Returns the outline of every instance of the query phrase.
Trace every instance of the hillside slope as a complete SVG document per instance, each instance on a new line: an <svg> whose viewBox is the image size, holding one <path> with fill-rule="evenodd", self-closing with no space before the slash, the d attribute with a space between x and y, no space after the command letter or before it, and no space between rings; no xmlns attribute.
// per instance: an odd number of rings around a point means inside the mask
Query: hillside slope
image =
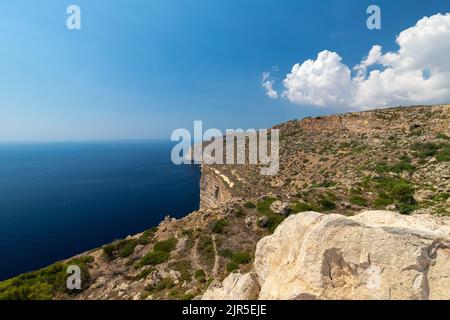
<svg viewBox="0 0 450 320"><path fill-rule="evenodd" d="M443 106L398 108L305 119L286 123L275 127L281 131L280 172L273 177L261 177L258 167L249 165L202 165L201 198L201 209L180 220L167 219L155 228L32 273L22 275L0 283L0 299L191 299L202 296L212 282L219 283L233 271L252 272L257 242L273 233L279 224L289 215L312 211L350 216L367 209L389 209L408 215L425 213L437 216L450 216L450 105ZM72 264L80 265L83 271L82 290L70 293L66 288L66 267Z"/></svg>

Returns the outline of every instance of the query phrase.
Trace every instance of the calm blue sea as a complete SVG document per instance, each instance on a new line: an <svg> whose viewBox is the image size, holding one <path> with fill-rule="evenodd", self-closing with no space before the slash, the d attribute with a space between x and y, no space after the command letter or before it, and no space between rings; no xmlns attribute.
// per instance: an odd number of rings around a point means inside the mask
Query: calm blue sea
<svg viewBox="0 0 450 320"><path fill-rule="evenodd" d="M158 224L167 214L179 218L198 208L200 170L198 166L188 165L176 166L170 161L171 143L161 141L152 142L17 144L0 144L0 281L26 271L31 271L82 252L145 230Z"/></svg>

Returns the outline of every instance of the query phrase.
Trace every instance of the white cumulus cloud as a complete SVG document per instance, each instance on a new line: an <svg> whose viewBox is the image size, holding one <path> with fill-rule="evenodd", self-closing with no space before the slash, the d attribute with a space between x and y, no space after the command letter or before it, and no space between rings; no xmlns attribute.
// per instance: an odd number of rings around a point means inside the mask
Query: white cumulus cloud
<svg viewBox="0 0 450 320"><path fill-rule="evenodd" d="M328 51L322 51L318 56L316 60L308 60L301 64L295 64L292 69L291 73L287 75L283 82L286 90L284 94L291 102L302 105L302 104L313 105L321 107L332 105L337 106L346 105L350 97L353 93L353 84L351 78L351 72L349 68L341 62L341 58L337 53Z"/></svg>
<svg viewBox="0 0 450 320"><path fill-rule="evenodd" d="M270 79L271 75L271 73L269 72L264 72L262 75L262 86L265 90L267 96L273 99L277 99L279 95L278 96L278 92L273 88L275 81Z"/></svg>
<svg viewBox="0 0 450 320"><path fill-rule="evenodd" d="M351 68L343 63L339 54L325 50L319 53L315 60L309 60L295 64L283 82L285 88L282 94L293 103L301 105L311 105L319 107L339 107L345 109L362 109L400 105L444 103L450 101L450 13L445 15L439 14L419 20L416 25L400 33L396 41L399 47L397 51L383 53L382 47L378 45L372 47L368 55L357 65ZM268 95L274 84L269 78L270 74L263 80L268 82L265 86ZM276 98L281 95L277 94L271 97Z"/></svg>

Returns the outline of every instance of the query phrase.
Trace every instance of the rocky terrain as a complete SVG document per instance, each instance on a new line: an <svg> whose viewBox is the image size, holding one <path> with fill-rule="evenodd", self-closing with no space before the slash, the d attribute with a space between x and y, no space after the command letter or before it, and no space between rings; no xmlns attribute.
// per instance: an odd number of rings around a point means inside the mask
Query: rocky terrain
<svg viewBox="0 0 450 320"><path fill-rule="evenodd" d="M427 215L403 216L397 213L386 211L366 211L353 217L331 214L327 215L314 212L292 215L283 222L273 235L263 239L258 243L252 272L244 274L233 273L221 283L212 285L203 296L204 299L252 299L256 297L263 300L278 299L300 300L311 299L407 299L412 300L435 299L450 299L450 219L434 217Z"/></svg>
<svg viewBox="0 0 450 320"><path fill-rule="evenodd" d="M202 165L200 210L178 221L168 217L157 227L53 265L0 283L0 299L302 299L431 299L450 298L449 267L448 263L450 230L447 218L450 214L450 105L386 109L292 121L275 127L280 130L280 172L273 176L261 176L257 165ZM66 267L74 264L80 266L82 275L82 290L69 291L66 287Z"/></svg>
<svg viewBox="0 0 450 320"><path fill-rule="evenodd" d="M267 195L285 200L300 208L308 207L314 211L331 211L348 215L370 208L384 209L388 207L408 214L413 213L447 214L448 210L448 198L450 171L448 163L450 159L450 106L445 106L397 108L306 119L299 121L293 121L274 127L280 130L280 171L277 175L261 178L258 168L254 166L228 165L214 166L214 170L221 172L233 185L233 195L248 198L252 198Z"/></svg>

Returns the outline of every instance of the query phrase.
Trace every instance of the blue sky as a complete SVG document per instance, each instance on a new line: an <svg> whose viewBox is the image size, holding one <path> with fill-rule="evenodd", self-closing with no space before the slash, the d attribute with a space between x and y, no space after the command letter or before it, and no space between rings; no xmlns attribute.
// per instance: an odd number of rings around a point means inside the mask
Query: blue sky
<svg viewBox="0 0 450 320"><path fill-rule="evenodd" d="M0 141L33 140L41 141L168 138L175 128L192 128L194 120L202 120L207 128L264 128L287 120L336 112L333 108L293 104L286 99L269 99L261 86L261 74L277 65L279 69L274 76L282 80L295 63L314 58L324 49L338 52L343 58L343 63L353 66L359 63L375 43L382 45L384 50L396 50L395 38L403 30L414 25L421 17L450 12L450 2L442 0L413 1L409 0L382 1L348 0L297 1L235 0L94 0L52 0L30 1L3 1L0 5ZM80 5L82 12L82 30L70 31L65 27L66 9L70 4ZM382 29L374 31L366 29L366 8L371 4L378 4L382 10Z"/></svg>

